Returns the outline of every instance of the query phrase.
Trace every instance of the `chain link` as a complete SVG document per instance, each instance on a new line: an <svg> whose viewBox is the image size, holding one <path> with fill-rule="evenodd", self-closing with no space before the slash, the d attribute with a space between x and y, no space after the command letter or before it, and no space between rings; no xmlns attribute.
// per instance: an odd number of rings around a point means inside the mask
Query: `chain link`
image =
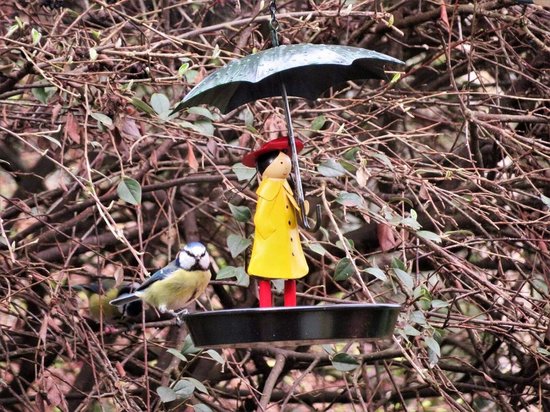
<svg viewBox="0 0 550 412"><path fill-rule="evenodd" d="M271 16L270 25L272 39L272 43L274 47L275 47L279 46L278 31L280 27L279 22L276 17L277 8L275 0L271 0L269 7L270 12Z"/></svg>

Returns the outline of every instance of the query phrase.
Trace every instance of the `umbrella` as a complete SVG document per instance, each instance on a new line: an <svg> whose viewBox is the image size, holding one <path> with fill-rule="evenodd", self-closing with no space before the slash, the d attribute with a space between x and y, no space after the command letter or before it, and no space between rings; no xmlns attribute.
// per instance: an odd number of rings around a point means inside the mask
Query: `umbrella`
<svg viewBox="0 0 550 412"><path fill-rule="evenodd" d="M319 228L321 212L319 204L316 210L317 220L314 228L310 228L305 211L305 203L288 100L288 95L314 100L330 87L337 87L349 80L376 78L380 79L385 78L384 65L388 63L397 64L404 64L401 60L374 51L355 47L336 45L295 44L278 46L231 62L213 73L192 89L176 107L173 112L201 104L217 106L222 113L226 113L248 102L278 95L282 96L297 194L297 201L301 211L300 216L302 225L307 229L315 231ZM276 31L272 26L274 44L278 44Z"/></svg>
<svg viewBox="0 0 550 412"><path fill-rule="evenodd" d="M226 113L246 103L263 98L281 95L281 82L285 85L288 95L314 100L330 87L343 85L348 80L371 79L385 79L384 64L403 64L403 62L390 56L370 50L350 46L307 44L295 44L278 46L231 62L224 67L219 69L207 77L187 94L174 110L176 112L188 107L206 104L218 107L222 113Z"/></svg>

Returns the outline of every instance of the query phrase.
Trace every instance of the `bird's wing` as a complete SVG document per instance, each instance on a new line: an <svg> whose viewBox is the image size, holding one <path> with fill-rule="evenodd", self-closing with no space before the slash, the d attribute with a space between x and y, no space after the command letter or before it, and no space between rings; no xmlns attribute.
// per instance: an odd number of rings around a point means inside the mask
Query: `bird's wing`
<svg viewBox="0 0 550 412"><path fill-rule="evenodd" d="M145 289L155 282L162 280L169 276L173 271L178 269L177 265L175 260L156 272L147 279L134 291L141 291Z"/></svg>

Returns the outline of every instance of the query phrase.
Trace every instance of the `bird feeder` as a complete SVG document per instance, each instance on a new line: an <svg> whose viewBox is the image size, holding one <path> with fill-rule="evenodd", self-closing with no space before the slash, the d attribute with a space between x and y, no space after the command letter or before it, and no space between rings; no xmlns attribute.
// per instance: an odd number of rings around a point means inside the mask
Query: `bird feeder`
<svg viewBox="0 0 550 412"><path fill-rule="evenodd" d="M388 64L404 64L400 60L374 51L348 46L303 44L279 46L274 1L271 2L273 48L233 61L210 75L188 93L173 112L201 104L216 106L222 113L226 113L246 103L268 97L281 95L287 128L287 136L268 142L257 150L247 154L243 160L244 165L257 167L262 179L258 189L258 201L254 219L255 237L248 273L258 279L260 304L259 308L233 309L191 313L183 316L195 345L201 347L251 347L267 345L302 345L354 340L367 341L385 338L391 335L400 309L400 305L364 303L324 304L309 306L296 306L296 280L307 274L308 269L300 243L299 228L316 232L321 222L320 205L316 210L316 222L312 226L308 221L298 159L303 143L294 136L288 99L289 95L314 100L330 87L337 87L349 80L385 78L384 66ZM271 307L271 292L270 279L285 279L284 307ZM293 177L296 195L286 180L291 172Z"/></svg>

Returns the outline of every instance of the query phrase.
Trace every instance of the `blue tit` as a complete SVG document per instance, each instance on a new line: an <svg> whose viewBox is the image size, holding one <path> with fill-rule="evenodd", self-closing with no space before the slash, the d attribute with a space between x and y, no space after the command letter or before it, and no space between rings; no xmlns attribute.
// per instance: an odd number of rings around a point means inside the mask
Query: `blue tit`
<svg viewBox="0 0 550 412"><path fill-rule="evenodd" d="M132 292L122 295L115 299L111 300L110 304L118 306L141 300L154 307L161 313L170 313L177 316L176 311L183 308L196 299L204 292L211 278L210 267L210 257L205 246L198 242L192 242L183 247L178 253L174 261L156 272Z"/></svg>
<svg viewBox="0 0 550 412"><path fill-rule="evenodd" d="M98 322L102 320L106 322L110 322L121 319L125 317L136 317L140 315L142 311L142 306L141 302L134 302L124 305L117 306L109 305L110 301L124 294L133 292L138 285L136 284L130 284L124 285L117 289L114 285L114 281L106 280L100 283L85 284L70 286L74 290L81 290L87 295L89 311L91 318Z"/></svg>

